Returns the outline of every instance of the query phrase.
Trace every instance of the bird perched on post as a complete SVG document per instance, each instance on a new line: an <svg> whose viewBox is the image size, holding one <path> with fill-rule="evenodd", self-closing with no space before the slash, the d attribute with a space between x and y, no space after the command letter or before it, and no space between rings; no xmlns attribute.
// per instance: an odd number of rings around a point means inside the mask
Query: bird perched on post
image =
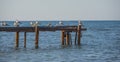
<svg viewBox="0 0 120 62"><path fill-rule="evenodd" d="M30 23L32 27L38 26L39 24L39 22L37 20L35 23L31 22Z"/></svg>
<svg viewBox="0 0 120 62"><path fill-rule="evenodd" d="M20 23L17 19L14 23L14 26L18 27Z"/></svg>
<svg viewBox="0 0 120 62"><path fill-rule="evenodd" d="M82 23L79 19L78 24L82 26Z"/></svg>
<svg viewBox="0 0 120 62"><path fill-rule="evenodd" d="M32 22L30 22L31 26L34 27L36 25Z"/></svg>
<svg viewBox="0 0 120 62"><path fill-rule="evenodd" d="M38 20L37 22L36 20L35 25L38 26L39 24Z"/></svg>

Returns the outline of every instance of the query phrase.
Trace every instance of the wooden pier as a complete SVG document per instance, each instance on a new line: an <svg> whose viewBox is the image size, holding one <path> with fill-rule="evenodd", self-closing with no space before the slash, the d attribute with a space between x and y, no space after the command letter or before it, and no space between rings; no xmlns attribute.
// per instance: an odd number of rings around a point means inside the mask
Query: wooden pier
<svg viewBox="0 0 120 62"><path fill-rule="evenodd" d="M61 45L69 45L73 44L69 41L72 41L70 40L71 36L71 32L75 32L76 33L75 38L75 45L80 45L81 35L81 31L83 30L87 30L85 28L81 28L81 25L77 25L79 26L42 26L28 27L0 27L0 31L3 32L3 31L6 32L15 32L16 33L15 36L15 47L18 48L19 46L19 32L24 32L24 48L26 48L26 35L27 37L26 33L29 32L35 32L35 48L38 48L40 46L38 45L39 39L39 32L42 31L61 31Z"/></svg>

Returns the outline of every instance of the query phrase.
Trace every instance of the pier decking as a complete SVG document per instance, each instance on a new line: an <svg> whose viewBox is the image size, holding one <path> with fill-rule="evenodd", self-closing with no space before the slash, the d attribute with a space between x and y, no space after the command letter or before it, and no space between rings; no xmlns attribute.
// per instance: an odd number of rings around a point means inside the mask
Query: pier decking
<svg viewBox="0 0 120 62"><path fill-rule="evenodd" d="M61 31L61 44L64 45L70 45L71 43L70 44L70 39L71 35L70 37L70 32L76 32L75 39L75 46L77 42L78 45L80 45L81 31L86 30L85 28L81 28L81 25L77 25L79 26L42 26L28 27L3 27L5 26L1 27L0 26L0 31L3 32L16 32L15 37L16 37L15 40L15 47L18 48L19 46L19 32L24 32L24 46L26 49L26 35L27 37L26 33L29 32L35 32L35 48L38 48L38 44L39 40L38 42L39 38L39 35L40 31Z"/></svg>

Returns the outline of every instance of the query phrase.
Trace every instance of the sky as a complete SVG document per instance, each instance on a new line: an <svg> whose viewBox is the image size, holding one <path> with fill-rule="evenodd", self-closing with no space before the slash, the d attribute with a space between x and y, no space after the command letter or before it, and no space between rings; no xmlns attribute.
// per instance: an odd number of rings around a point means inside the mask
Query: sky
<svg viewBox="0 0 120 62"><path fill-rule="evenodd" d="M0 0L0 20L14 20L18 19L19 20L120 20L120 0Z"/></svg>

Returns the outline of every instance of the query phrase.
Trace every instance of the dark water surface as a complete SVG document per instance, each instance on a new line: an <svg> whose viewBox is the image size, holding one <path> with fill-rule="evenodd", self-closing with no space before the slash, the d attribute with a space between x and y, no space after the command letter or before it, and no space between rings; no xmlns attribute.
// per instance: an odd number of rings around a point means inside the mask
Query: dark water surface
<svg viewBox="0 0 120 62"><path fill-rule="evenodd" d="M72 46L66 47L65 48L61 47L61 43L60 38L61 33L60 31L52 32L40 32L39 44L39 48L37 49L34 48L34 42L35 36L34 38L35 33L27 33L27 48L23 48L24 36L23 38L24 34L22 31L20 35L20 40L19 49L16 50L14 47L15 39L15 33L13 32L0 32L0 62L102 62L120 62L120 21L84 21L83 24L87 29L87 31L82 32L81 46L77 46L73 45ZM66 25L76 25L79 23L76 21L70 21L66 22L62 22ZM30 26L29 23L30 22L21 22L23 23L19 26ZM47 22L43 21L45 22L40 22L41 27L42 26L45 25L50 22L45 21ZM54 25L59 22L55 21L52 21L51 24ZM74 38L75 34L76 33L72 33L72 40L74 40ZM9 23L9 26L12 26L13 22L12 21L7 23ZM73 42L74 45L74 41Z"/></svg>

